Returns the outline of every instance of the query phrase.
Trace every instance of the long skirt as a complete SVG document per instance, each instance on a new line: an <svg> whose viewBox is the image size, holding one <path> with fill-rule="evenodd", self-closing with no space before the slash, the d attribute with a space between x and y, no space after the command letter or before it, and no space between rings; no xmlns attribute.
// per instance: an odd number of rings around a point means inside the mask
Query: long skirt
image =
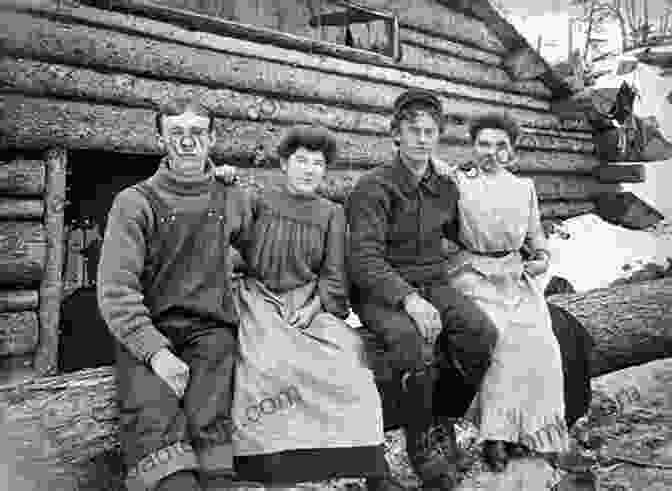
<svg viewBox="0 0 672 491"><path fill-rule="evenodd" d="M540 452L562 452L568 449L568 433L565 415L563 369L559 345L552 328L548 307L541 291L535 280L524 273L519 258L509 258L498 261L489 260L488 269L466 266L454 278L454 285L472 299L491 317L498 329L499 336L490 365L470 414L480 428L480 435L483 440L501 440L524 444L531 449Z"/></svg>
<svg viewBox="0 0 672 491"><path fill-rule="evenodd" d="M236 301L240 317L239 341L240 359L236 366L233 413L234 425L234 446L237 474L243 479L276 483L290 483L321 480L339 477L380 477L387 473L383 443L384 439L381 402L371 370L365 364L362 342L356 331L340 319L326 312L319 313L305 330L296 329L287 322L288 318L317 294L314 282L282 294L272 292L257 280L246 278L238 285Z"/></svg>

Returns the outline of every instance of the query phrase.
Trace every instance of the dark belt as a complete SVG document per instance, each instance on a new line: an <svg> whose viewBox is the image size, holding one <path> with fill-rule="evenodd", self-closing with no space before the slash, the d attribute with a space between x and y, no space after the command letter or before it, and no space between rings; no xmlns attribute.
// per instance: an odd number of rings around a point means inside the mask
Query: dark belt
<svg viewBox="0 0 672 491"><path fill-rule="evenodd" d="M517 251L510 250L508 251L477 251L469 250L469 252L475 255L483 256L488 257L499 258L504 257L513 253Z"/></svg>

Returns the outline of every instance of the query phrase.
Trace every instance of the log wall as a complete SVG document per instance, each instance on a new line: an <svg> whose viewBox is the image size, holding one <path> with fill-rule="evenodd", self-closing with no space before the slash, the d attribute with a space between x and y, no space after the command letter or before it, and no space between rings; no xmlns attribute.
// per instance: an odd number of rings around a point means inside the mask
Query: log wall
<svg viewBox="0 0 672 491"><path fill-rule="evenodd" d="M63 233L62 225L65 188L65 151L52 151L45 154L45 160L32 160L17 158L0 162L0 371L0 384L11 383L34 375L54 373L52 361L57 354L58 315L60 308L60 292Z"/></svg>
<svg viewBox="0 0 672 491"><path fill-rule="evenodd" d="M0 76L0 133L0 147L42 149L59 145L75 150L100 150L118 153L159 155L153 124L154 105L181 95L196 94L214 111L219 140L214 150L214 160L260 171L277 167L275 148L285 129L291 124L320 123L333 130L340 142L341 154L330 179L333 187L347 187L350 182L338 183L342 170L352 177L388 159L394 148L387 134L392 103L399 94L411 87L431 88L440 93L448 123L441 142L440 157L454 163L471 158L467 124L471 117L493 111L508 111L523 125L519 171L535 179L543 206L554 217L568 216L589 208L595 193L618 190L618 183L601 183L589 126L584 120L560 118L551 111L551 91L538 80L515 81L506 70L507 50L482 20L451 10L432 0L367 0L366 6L395 13L399 17L402 55L398 62L370 52L321 43L258 25L243 29L237 23L196 14L166 14L156 2L125 0L114 3L126 12L110 11L49 0L29 2L2 0ZM11 203L19 214L35 216L39 212L34 202ZM9 204L0 201L0 216L6 215ZM228 17L243 15L233 8ZM151 12L153 20L138 14Z"/></svg>

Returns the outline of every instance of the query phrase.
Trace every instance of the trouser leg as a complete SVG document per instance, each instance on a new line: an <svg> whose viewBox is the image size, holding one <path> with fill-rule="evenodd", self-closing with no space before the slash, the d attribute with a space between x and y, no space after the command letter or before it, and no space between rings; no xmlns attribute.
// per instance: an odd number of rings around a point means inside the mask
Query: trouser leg
<svg viewBox="0 0 672 491"><path fill-rule="evenodd" d="M186 416L180 406L180 401L170 387L164 382L146 365L132 355L123 346L117 345L117 389L120 418L120 440L128 473L126 483L129 491L144 491L148 489L154 489L158 482L177 472L197 469L198 463L193 448L188 440Z"/></svg>
<svg viewBox="0 0 672 491"><path fill-rule="evenodd" d="M455 481L455 462L451 461L452 457L444 455L432 437L432 427L434 420L433 402L434 388L437 373L434 367L434 349L426 343L411 319L405 312L389 308L383 305L369 304L360 308L360 317L366 326L384 340L386 347L384 363L395 372L395 376L401 379L401 400L402 424L405 429L408 455L415 471L423 482L424 486L433 489L451 489Z"/></svg>
<svg viewBox="0 0 672 491"><path fill-rule="evenodd" d="M444 328L436 344L438 363L440 373L435 392L435 411L438 415L460 417L464 415L478 391L488 368L497 340L498 332L493 320L470 299L449 285L439 285L427 289L426 296L440 311Z"/></svg>
<svg viewBox="0 0 672 491"><path fill-rule="evenodd" d="M234 361L237 350L237 341L232 326L219 324L215 327L194 328L185 341L181 356L190 368L190 382L185 393L184 404L191 442L197 455L200 469L205 476L233 475L232 420L231 415Z"/></svg>

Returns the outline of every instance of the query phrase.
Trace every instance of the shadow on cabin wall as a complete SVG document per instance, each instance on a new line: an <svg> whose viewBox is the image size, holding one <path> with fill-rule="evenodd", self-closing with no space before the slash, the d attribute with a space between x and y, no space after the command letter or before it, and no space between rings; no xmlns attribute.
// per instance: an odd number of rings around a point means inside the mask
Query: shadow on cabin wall
<svg viewBox="0 0 672 491"><path fill-rule="evenodd" d="M66 373L82 369L110 365L114 360L114 342L99 312L96 298L95 283L103 236L108 214L115 196L123 189L153 174L158 164L157 156L125 155L108 152L84 151L70 151L69 156L69 168L67 198L69 202L65 212L66 230L66 255L64 267L64 298L61 311L59 350L59 370Z"/></svg>

